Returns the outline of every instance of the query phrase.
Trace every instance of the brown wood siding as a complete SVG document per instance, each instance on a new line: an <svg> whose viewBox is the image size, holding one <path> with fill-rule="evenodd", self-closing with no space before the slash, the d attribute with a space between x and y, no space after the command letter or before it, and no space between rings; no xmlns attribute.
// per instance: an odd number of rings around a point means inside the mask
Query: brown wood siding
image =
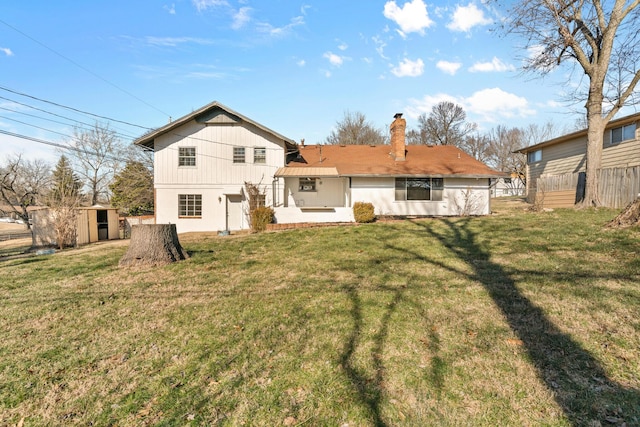
<svg viewBox="0 0 640 427"><path fill-rule="evenodd" d="M566 190L562 191L554 191L543 193L539 193L537 196L539 204L541 202L543 208L560 208L573 207L575 202L575 190Z"/></svg>

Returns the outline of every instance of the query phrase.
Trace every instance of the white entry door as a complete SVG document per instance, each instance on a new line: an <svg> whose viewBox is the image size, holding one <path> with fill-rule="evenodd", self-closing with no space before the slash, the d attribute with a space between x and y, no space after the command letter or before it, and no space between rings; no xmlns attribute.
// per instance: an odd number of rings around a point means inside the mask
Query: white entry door
<svg viewBox="0 0 640 427"><path fill-rule="evenodd" d="M242 195L226 195L226 220L227 230L234 231L241 230L243 221L242 220Z"/></svg>

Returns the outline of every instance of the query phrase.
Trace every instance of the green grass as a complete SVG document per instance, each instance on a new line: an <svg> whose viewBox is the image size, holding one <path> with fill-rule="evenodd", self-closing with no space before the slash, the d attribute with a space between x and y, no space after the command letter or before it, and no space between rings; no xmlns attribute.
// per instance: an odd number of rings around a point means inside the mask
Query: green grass
<svg viewBox="0 0 640 427"><path fill-rule="evenodd" d="M640 425L640 296L639 229L605 230L602 225L616 214L610 210L557 210L548 214L512 211L485 218L427 219L290 231L225 238L189 235L180 238L191 259L160 268L122 270L116 266L126 246L104 246L0 262L0 323L4 328L0 349L0 425L91 425L347 425L351 426L434 425L595 425Z"/></svg>

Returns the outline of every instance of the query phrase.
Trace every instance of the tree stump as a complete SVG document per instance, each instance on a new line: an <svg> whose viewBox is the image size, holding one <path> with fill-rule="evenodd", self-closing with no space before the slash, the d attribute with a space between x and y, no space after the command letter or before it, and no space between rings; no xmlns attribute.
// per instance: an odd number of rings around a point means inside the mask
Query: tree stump
<svg viewBox="0 0 640 427"><path fill-rule="evenodd" d="M640 197L633 202L628 205L612 220L605 226L608 228L621 228L633 226L640 225Z"/></svg>
<svg viewBox="0 0 640 427"><path fill-rule="evenodd" d="M152 266L163 265L189 258L188 254L184 251L179 242L175 224L141 224L132 226L130 244L128 249L119 262L119 266L123 267L128 266Z"/></svg>

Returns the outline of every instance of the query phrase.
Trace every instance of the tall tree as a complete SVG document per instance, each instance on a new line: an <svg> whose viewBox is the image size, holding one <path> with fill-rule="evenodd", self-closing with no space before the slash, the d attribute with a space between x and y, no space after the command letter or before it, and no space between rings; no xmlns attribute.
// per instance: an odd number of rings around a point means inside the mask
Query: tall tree
<svg viewBox="0 0 640 427"><path fill-rule="evenodd" d="M379 145L386 144L388 140L387 134L378 129L368 122L364 114L357 112L353 112L346 111L341 121L337 122L336 127L326 139L325 142L332 145Z"/></svg>
<svg viewBox="0 0 640 427"><path fill-rule="evenodd" d="M116 174L113 181L110 185L112 193L111 202L113 206L121 209L130 215L138 215L153 211L154 206L153 183L153 174L143 163L135 161L128 161L124 168L120 172Z"/></svg>
<svg viewBox="0 0 640 427"><path fill-rule="evenodd" d="M425 122L421 125L426 133L426 139L429 143L439 145L452 145L462 147L465 137L476 129L476 125L466 121L466 113L460 105L447 101L443 101L432 107L432 110Z"/></svg>
<svg viewBox="0 0 640 427"><path fill-rule="evenodd" d="M48 164L41 160L37 160L31 161L23 159L21 155L17 155L9 158L3 166L0 166L0 202L4 205L3 209L5 214L12 213L16 215L26 223L28 228L30 228L28 208L42 203L42 199L48 188L50 181L50 168Z"/></svg>
<svg viewBox="0 0 640 427"><path fill-rule="evenodd" d="M427 129L427 117L424 113L418 116L418 124L417 129L412 129L407 132L407 139L406 137L407 144L420 145L425 145L433 143L429 141Z"/></svg>
<svg viewBox="0 0 640 427"><path fill-rule="evenodd" d="M584 206L597 206L601 204L598 193L597 173L601 167L604 130L608 123L623 106L636 102L635 88L640 78L640 34L638 30L640 23L639 0L519 0L510 8L505 25L507 33L523 37L526 51L538 53L526 59L523 69L544 75L563 63L579 67L588 78L588 92L579 98L585 102L587 125L586 182Z"/></svg>
<svg viewBox="0 0 640 427"><path fill-rule="evenodd" d="M473 157L481 162L485 163L489 160L490 152L490 139L488 135L476 134L472 134L466 136L460 148Z"/></svg>
<svg viewBox="0 0 640 427"><path fill-rule="evenodd" d="M76 199L80 199L81 195L80 190L83 185L74 172L67 157L62 154L52 174L52 178L51 182L52 186L49 195L49 201L55 203L61 203L70 198Z"/></svg>
<svg viewBox="0 0 640 427"><path fill-rule="evenodd" d="M513 174L524 179L526 163L526 155L519 153L514 152L525 147L528 143L525 132L521 129L516 127L512 128L508 128L502 125L500 125L490 131L489 136L488 163L497 170Z"/></svg>
<svg viewBox="0 0 640 427"><path fill-rule="evenodd" d="M123 147L115 131L110 128L108 124L95 123L91 129L75 128L71 139L68 143L72 148L71 153L75 171L80 175L87 188L87 194L91 205L108 200L110 195L108 186L123 162Z"/></svg>
<svg viewBox="0 0 640 427"><path fill-rule="evenodd" d="M47 199L47 203L50 208L53 228L56 235L56 241L60 250L68 246L72 246L76 244L77 224L77 209L80 205L82 197L80 190L83 185L71 168L70 164L67 158L63 154L60 158L52 174L52 186Z"/></svg>

